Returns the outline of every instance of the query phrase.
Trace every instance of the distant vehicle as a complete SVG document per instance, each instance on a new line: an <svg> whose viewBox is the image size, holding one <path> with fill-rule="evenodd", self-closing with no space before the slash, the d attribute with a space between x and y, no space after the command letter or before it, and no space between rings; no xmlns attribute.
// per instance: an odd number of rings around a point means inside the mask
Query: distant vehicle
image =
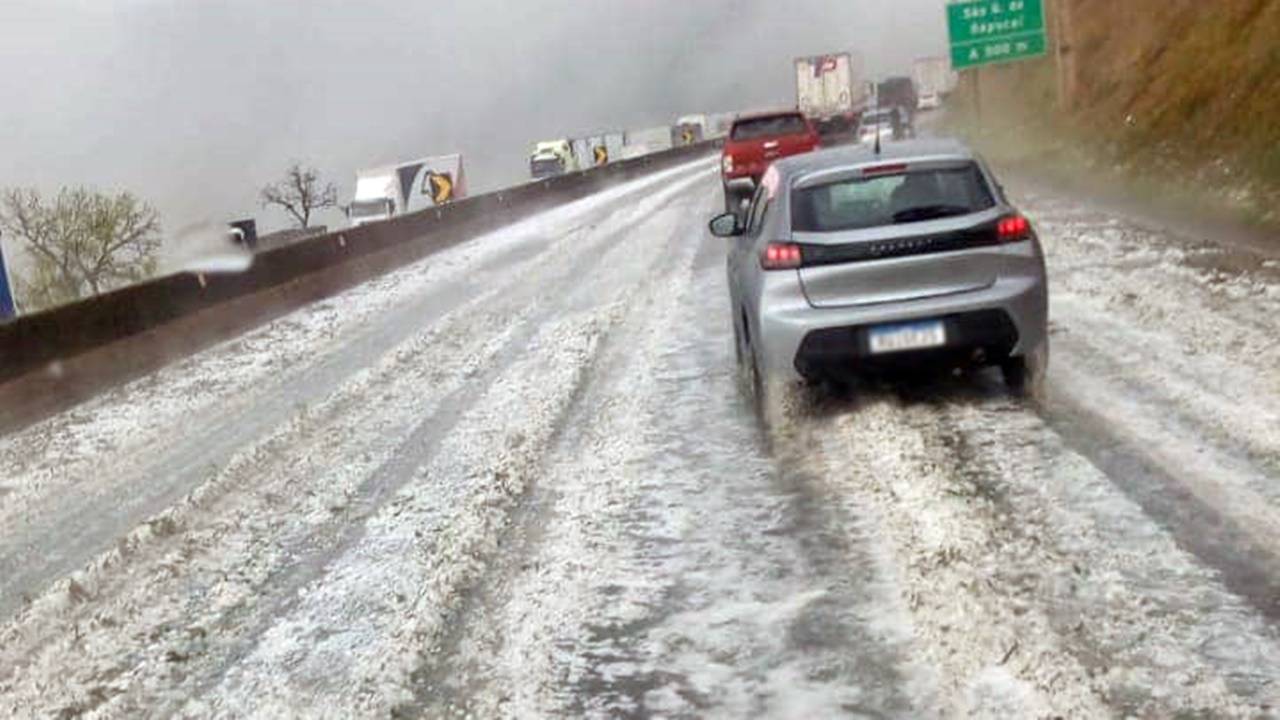
<svg viewBox="0 0 1280 720"><path fill-rule="evenodd" d="M681 116L672 129L672 146L680 146L698 143L709 137L709 121L707 116L703 114Z"/></svg>
<svg viewBox="0 0 1280 720"><path fill-rule="evenodd" d="M796 81L797 109L813 121L822 135L849 132L856 127L858 109L865 104L865 84L862 78L861 64L848 52L795 59L794 64Z"/></svg>
<svg viewBox="0 0 1280 720"><path fill-rule="evenodd" d="M259 238L255 219L249 218L233 221L228 223L233 242L251 251L257 250Z"/></svg>
<svg viewBox="0 0 1280 720"><path fill-rule="evenodd" d="M533 180L556 176L579 170L579 162L571 141L566 138L539 142L535 146L530 157L530 173Z"/></svg>
<svg viewBox="0 0 1280 720"><path fill-rule="evenodd" d="M629 143L623 146L621 153L620 158L624 160L638 158L656 151L648 145L642 144Z"/></svg>
<svg viewBox="0 0 1280 720"><path fill-rule="evenodd" d="M795 381L846 380L852 375L913 365L952 367L998 365L1015 393L1035 393L1047 366L1049 350L1047 323L1048 294L1043 253L1033 226L1009 203L989 169L965 147L953 141L918 141L894 144L878 155L865 146L844 147L782 160L772 166L757 189L745 218L729 212L710 221L715 236L739 238L729 246L728 273L738 360L762 400L778 387Z"/></svg>
<svg viewBox="0 0 1280 720"><path fill-rule="evenodd" d="M356 184L353 200L346 210L352 228L373 222L387 220L396 214L398 197L395 166L382 167L357 171Z"/></svg>
<svg viewBox="0 0 1280 720"><path fill-rule="evenodd" d="M709 118L709 128L707 137L717 139L722 138L727 136L731 128L735 115L734 113L713 113Z"/></svg>
<svg viewBox="0 0 1280 720"><path fill-rule="evenodd" d="M734 121L722 152L721 165L726 211L735 209L760 180L772 162L783 158L817 149L820 145L819 135L811 123L796 110L746 115Z"/></svg>
<svg viewBox="0 0 1280 720"><path fill-rule="evenodd" d="M943 94L950 92L952 71L949 58L939 56L916 59L913 64L913 76L916 92L918 97L917 106L919 110L931 110L940 107Z"/></svg>
<svg viewBox="0 0 1280 720"><path fill-rule="evenodd" d="M874 144L878 135L881 142L898 141L906 139L913 136L913 131L903 111L897 107L888 107L865 111L861 116L858 137L860 143L867 144Z"/></svg>
<svg viewBox="0 0 1280 720"><path fill-rule="evenodd" d="M576 139L572 142L574 156L579 159L579 164L582 168L591 167L599 167L623 158L622 150L626 139L626 134L621 132L610 132L586 136L582 138Z"/></svg>
<svg viewBox="0 0 1280 720"><path fill-rule="evenodd" d="M876 104L879 108L897 107L902 109L906 119L909 124L914 121L914 114L918 106L918 99L914 83L911 78L903 76L888 77L878 84Z"/></svg>
<svg viewBox="0 0 1280 720"><path fill-rule="evenodd" d="M429 157L357 172L355 195L347 211L352 228L396 216L446 204L466 196L466 184L461 154Z"/></svg>
<svg viewBox="0 0 1280 720"><path fill-rule="evenodd" d="M672 148L672 134L670 125L647 128L628 130L626 134L626 141L622 151L625 158L634 158Z"/></svg>

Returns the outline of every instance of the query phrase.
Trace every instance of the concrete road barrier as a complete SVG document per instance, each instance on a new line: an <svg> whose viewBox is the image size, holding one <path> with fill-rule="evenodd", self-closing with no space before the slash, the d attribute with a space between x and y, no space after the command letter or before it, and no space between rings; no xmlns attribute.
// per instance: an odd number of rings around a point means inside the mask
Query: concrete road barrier
<svg viewBox="0 0 1280 720"><path fill-rule="evenodd" d="M487 193L379 223L328 233L259 254L248 271L234 274L183 273L160 278L0 324L0 434L20 428L112 387L262 324L274 318L415 261L434 252L507 225L545 209L597 192L611 185L683 163L712 152L714 143L699 143Z"/></svg>

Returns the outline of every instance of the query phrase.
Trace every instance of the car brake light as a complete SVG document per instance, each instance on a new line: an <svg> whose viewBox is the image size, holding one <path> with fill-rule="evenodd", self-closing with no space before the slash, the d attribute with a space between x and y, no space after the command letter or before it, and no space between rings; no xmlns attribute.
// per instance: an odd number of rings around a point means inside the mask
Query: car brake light
<svg viewBox="0 0 1280 720"><path fill-rule="evenodd" d="M888 175L903 173L908 169L908 165L904 163L888 164L863 168L862 172L863 176ZM874 131L872 135L874 138Z"/></svg>
<svg viewBox="0 0 1280 720"><path fill-rule="evenodd" d="M794 269L800 267L802 263L802 252L800 246L792 243L769 243L763 250L761 254L761 265L764 270L777 270Z"/></svg>
<svg viewBox="0 0 1280 720"><path fill-rule="evenodd" d="M727 154L722 157L722 164L723 172L727 174L732 174L734 167L734 159L732 155Z"/></svg>
<svg viewBox="0 0 1280 720"><path fill-rule="evenodd" d="M1000 242L1016 242L1028 239L1031 229L1029 221L1024 217L1020 215L1012 215L1001 218L998 222L997 232Z"/></svg>

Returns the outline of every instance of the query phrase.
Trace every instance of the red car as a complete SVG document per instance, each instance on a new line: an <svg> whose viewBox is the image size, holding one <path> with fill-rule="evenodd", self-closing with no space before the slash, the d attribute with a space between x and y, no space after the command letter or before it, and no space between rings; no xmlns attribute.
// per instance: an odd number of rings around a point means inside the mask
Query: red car
<svg viewBox="0 0 1280 720"><path fill-rule="evenodd" d="M726 211L735 211L742 200L750 194L772 162L778 159L814 150L819 147L819 135L811 123L798 111L780 111L747 115L738 118L734 121L722 153L722 179L724 187Z"/></svg>

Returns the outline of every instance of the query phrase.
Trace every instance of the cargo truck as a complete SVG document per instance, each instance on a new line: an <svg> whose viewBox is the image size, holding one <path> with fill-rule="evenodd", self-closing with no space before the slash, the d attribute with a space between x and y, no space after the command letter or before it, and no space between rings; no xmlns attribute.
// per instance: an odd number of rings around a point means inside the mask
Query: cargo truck
<svg viewBox="0 0 1280 720"><path fill-rule="evenodd" d="M618 160L622 158L622 149L625 142L626 134L621 132L608 132L590 135L572 140L572 147L575 157L579 159L579 165L584 169L588 167L599 167Z"/></svg>
<svg viewBox="0 0 1280 720"><path fill-rule="evenodd" d="M556 176L579 170L579 162L572 141L567 138L537 142L530 156L530 175L535 180Z"/></svg>
<svg viewBox="0 0 1280 720"><path fill-rule="evenodd" d="M684 146L701 142L709 136L709 120L705 114L695 114L679 117L672 129L672 146Z"/></svg>
<svg viewBox="0 0 1280 720"><path fill-rule="evenodd" d="M825 135L851 132L855 129L859 113L866 103L866 85L864 81L860 59L851 53L845 52L796 59L794 63L797 99L797 109L812 121L820 132Z"/></svg>
<svg viewBox="0 0 1280 720"><path fill-rule="evenodd" d="M915 86L911 78L904 76L893 76L885 79L878 84L877 91L877 105L878 109L899 108L906 117L908 125L913 125L918 102Z"/></svg>
<svg viewBox="0 0 1280 720"><path fill-rule="evenodd" d="M454 154L429 157L357 172L356 187L352 203L348 206L347 213L352 227L383 220L399 215L443 205L466 196L466 186L462 155Z"/></svg>
<svg viewBox="0 0 1280 720"><path fill-rule="evenodd" d="M954 86L952 79L954 73L948 58L939 56L920 58L913 62L913 76L917 97L917 108L922 111L940 108L942 99Z"/></svg>
<svg viewBox="0 0 1280 720"><path fill-rule="evenodd" d="M621 152L623 158L635 158L672 148L672 129L669 125L649 128L630 130L626 133L625 143Z"/></svg>

